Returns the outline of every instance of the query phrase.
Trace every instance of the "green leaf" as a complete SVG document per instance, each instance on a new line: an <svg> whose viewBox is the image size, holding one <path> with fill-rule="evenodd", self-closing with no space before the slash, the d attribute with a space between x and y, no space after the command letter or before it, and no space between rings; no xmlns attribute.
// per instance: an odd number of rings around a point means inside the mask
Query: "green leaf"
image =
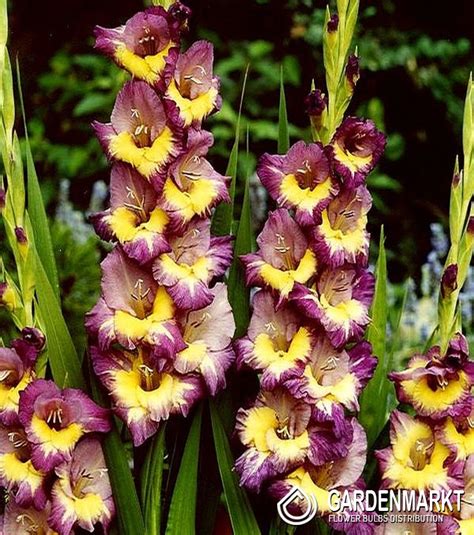
<svg viewBox="0 0 474 535"><path fill-rule="evenodd" d="M170 506L166 531L166 535L194 535L196 522L197 481L202 414L202 405L201 403L196 412L188 435L172 497Z"/></svg>
<svg viewBox="0 0 474 535"><path fill-rule="evenodd" d="M133 535L145 533L145 527L135 485L129 465L129 461L125 447L121 440L114 422L112 422L112 430L105 435L102 443L103 449L116 508L118 527L118 532L122 535ZM108 406L108 401L89 366L93 399L101 406Z"/></svg>
<svg viewBox="0 0 474 535"><path fill-rule="evenodd" d="M17 71L18 89L19 93L25 133L25 140L27 171L27 200L28 212L31 220L34 236L36 248L57 300L59 300L59 282L49 225L42 195L29 141L24 103L21 85L21 80L18 59L16 65Z"/></svg>
<svg viewBox="0 0 474 535"><path fill-rule="evenodd" d="M69 332L58 301L38 254L36 252L36 271L36 290L38 305L38 310L45 333L47 344L46 350L54 381L61 387L72 387L86 390L86 385L81 370L78 356Z"/></svg>
<svg viewBox="0 0 474 535"><path fill-rule="evenodd" d="M248 325L250 317L250 308L249 289L246 285L245 280L245 272L241 262L238 256L251 252L253 243L253 234L251 216L249 185L249 177L247 176L244 187L244 196L242 206L241 216L236 236L234 251L234 258L229 273L228 285L229 301L232 307L233 312L236 325L236 337L240 337L244 335Z"/></svg>
<svg viewBox="0 0 474 535"><path fill-rule="evenodd" d="M233 535L260 535L260 530L251 507L247 496L244 490L240 487L237 476L233 468L233 464L234 460L230 448L229 442L223 427L219 414L219 410L214 400L210 400L210 408L214 440L220 475L224 490L225 499L233 530Z"/></svg>
<svg viewBox="0 0 474 535"><path fill-rule="evenodd" d="M283 67L281 67L280 74L280 86L279 109L278 137L278 154L284 154L288 151L290 144L287 111L285 92L284 85Z"/></svg>
<svg viewBox="0 0 474 535"><path fill-rule="evenodd" d="M372 345L374 355L378 358L377 366L373 377L365 389L361 397L361 403L360 420L366 429L369 447L373 444L384 426L388 416L388 398L393 387L387 376L390 366L390 355L387 349L386 333L388 318L387 295L387 264L384 243L384 232L382 226L380 235L379 254L376 266L375 275L376 279L375 292L371 310L371 323L367 332L367 339Z"/></svg>
<svg viewBox="0 0 474 535"><path fill-rule="evenodd" d="M147 535L160 535L161 513L161 491L165 450L165 433L166 423L161 425L159 430L149 445L145 461L142 468L141 475L141 499L142 503Z"/></svg>
<svg viewBox="0 0 474 535"><path fill-rule="evenodd" d="M236 191L236 186L238 163L239 146L240 138L240 123L244 97L249 69L249 64L245 71L243 80L238 114L236 124L234 141L226 171L226 176L231 176L231 181L229 194L231 199L230 203L222 203L218 205L213 216L211 229L213 234L221 236L231 234L234 211L234 202Z"/></svg>

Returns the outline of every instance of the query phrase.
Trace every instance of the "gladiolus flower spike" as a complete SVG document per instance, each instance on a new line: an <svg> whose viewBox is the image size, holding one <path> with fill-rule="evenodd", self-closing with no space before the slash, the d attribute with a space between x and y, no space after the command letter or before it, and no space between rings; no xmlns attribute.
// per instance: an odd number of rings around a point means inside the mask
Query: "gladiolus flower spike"
<svg viewBox="0 0 474 535"><path fill-rule="evenodd" d="M349 117L337 128L328 144L297 142L283 155L263 154L256 169L260 180L276 204L257 239L258 251L241 257L248 285L259 288L253 298L253 312L247 334L235 343L238 368L252 368L260 374L260 392L254 403L238 411L236 431L245 449L234 465L242 485L255 492L265 489L276 499L281 499L294 485L317 498L318 514L329 522L328 494L332 489L354 491L363 488L362 472L365 465L367 446L365 433L355 416L359 408L359 395L373 374L376 364L370 344L362 339L370 319L368 314L374 291L374 277L367 268L369 237L366 227L371 198L365 184L367 175L377 163L385 147L385 137L371 121ZM325 127L327 99L319 90L313 90L306 102L313 128ZM291 505L294 513L306 511L307 503L296 500ZM338 18L333 17L328 32L336 31Z"/></svg>
<svg viewBox="0 0 474 535"><path fill-rule="evenodd" d="M213 48L210 42L198 41L182 53L181 41L191 10L177 1L169 8L153 7L135 15L122 26L112 29L96 28L96 48L133 75L117 96L109 124L92 124L105 153L112 163L110 186L110 207L91 217L96 230L102 239L113 242L115 246L102 263L101 297L85 320L91 340L90 354L95 372L109 394L115 414L125 422L137 447L156 432L160 424L174 414L187 415L194 404L207 395L214 395L226 385L225 374L235 358L231 342L235 327L225 284L217 282L229 266L232 258L231 238L211 236L210 217L217 203L229 201L229 178L216 171L206 157L214 137L202 127L203 120L220 108L219 80L213 73ZM60 510L53 502L53 514Z"/></svg>

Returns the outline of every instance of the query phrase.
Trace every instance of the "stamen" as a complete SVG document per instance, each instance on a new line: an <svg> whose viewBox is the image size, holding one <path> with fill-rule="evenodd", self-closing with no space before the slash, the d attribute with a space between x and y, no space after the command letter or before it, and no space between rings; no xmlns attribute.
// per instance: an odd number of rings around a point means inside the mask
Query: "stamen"
<svg viewBox="0 0 474 535"><path fill-rule="evenodd" d="M0 372L0 382L2 382L6 379L12 374L12 370L4 370Z"/></svg>
<svg viewBox="0 0 474 535"><path fill-rule="evenodd" d="M323 366L319 368L323 371L330 371L334 370L337 366L339 358L335 355L328 358Z"/></svg>
<svg viewBox="0 0 474 535"><path fill-rule="evenodd" d="M61 425L62 423L62 408L58 407L58 408L53 409L50 411L46 420L46 423L53 425L53 426L57 424Z"/></svg>
<svg viewBox="0 0 474 535"><path fill-rule="evenodd" d="M7 436L8 436L9 441L12 443L15 448L19 449L26 446L28 443L27 439L21 434L17 432L9 432Z"/></svg>

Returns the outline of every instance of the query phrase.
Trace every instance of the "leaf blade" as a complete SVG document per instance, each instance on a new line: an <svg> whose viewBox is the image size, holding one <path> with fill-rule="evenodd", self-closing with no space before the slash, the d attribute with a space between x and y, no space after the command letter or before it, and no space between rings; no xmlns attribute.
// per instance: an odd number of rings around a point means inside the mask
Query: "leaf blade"
<svg viewBox="0 0 474 535"><path fill-rule="evenodd" d="M211 399L210 408L213 434L220 475L224 490L224 494L233 530L233 535L260 535L260 530L251 507L247 496L245 492L240 486L236 475L233 469L233 458L228 440L217 409L215 402Z"/></svg>
<svg viewBox="0 0 474 535"><path fill-rule="evenodd" d="M278 154L285 154L288 150L290 145L288 121L286 99L284 85L283 65L280 71L280 85L279 108L278 135Z"/></svg>

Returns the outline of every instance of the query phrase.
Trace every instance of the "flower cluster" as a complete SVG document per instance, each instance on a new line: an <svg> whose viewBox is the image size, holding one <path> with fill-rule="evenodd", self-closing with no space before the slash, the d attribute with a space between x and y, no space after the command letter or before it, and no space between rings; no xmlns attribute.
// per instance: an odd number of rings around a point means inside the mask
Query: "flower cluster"
<svg viewBox="0 0 474 535"><path fill-rule="evenodd" d="M474 527L474 513L472 505L474 494L474 474L472 468L474 461L474 398L470 392L474 383L474 362L469 359L469 348L464 336L458 332L451 340L445 354L441 354L440 346L434 346L424 355L415 355L410 360L405 371L393 372L388 376L395 382L397 396L400 402L410 405L415 412L415 417L395 410L391 417L390 446L376 453L380 467L383 487L387 488L416 490L421 493L431 490L464 490L461 510L444 511L453 515L457 521L446 519L446 525L456 524L452 531L440 531L436 533L452 533L471 534Z"/></svg>
<svg viewBox="0 0 474 535"><path fill-rule="evenodd" d="M369 320L368 311L374 291L374 278L367 268L369 237L366 229L367 213L371 206L371 197L365 185L366 176L375 166L384 148L385 139L371 121L350 117L338 128L329 144L297 142L285 155L263 155L258 166L258 176L278 206L269 216L257 241L259 248L256 253L243 256L247 284L259 287L253 298L253 312L247 335L236 342L238 366L254 368L260 375L260 393L252 407L238 411L236 428L245 450L235 463L241 484L256 492L266 485L272 495L279 499L294 485L315 496L322 516L328 512L328 492L334 489L355 489L361 487L367 444L364 430L353 415L359 410L358 396L372 374L376 364L370 344L362 339ZM306 509L305 503L293 503L292 507Z"/></svg>
<svg viewBox="0 0 474 535"><path fill-rule="evenodd" d="M51 381L35 377L34 366L45 341L43 334L35 328L24 328L21 338L14 340L9 348L0 348L0 485L8 491L8 500L1 523L1 532L22 534L37 533L56 533L60 535L68 535L79 527L91 532L98 523L106 531L114 515L114 502L101 445L95 434L110 431L109 412L97 405L82 391L70 388L62 390Z"/></svg>
<svg viewBox="0 0 474 535"><path fill-rule="evenodd" d="M189 8L176 1L168 10L155 6L135 15L122 26L114 29L96 28L96 47L133 75L118 94L109 124L93 123L102 147L112 163L109 208L91 216L99 237L117 244L102 263L101 297L85 321L93 343L90 350L94 370L112 398L114 412L125 422L137 447L155 433L161 422L173 414L187 415L193 404L207 393L212 395L225 386L225 373L235 358L231 343L235 327L225 284L213 282L227 270L232 258L231 238L211 236L210 215L220 201L229 201L228 178L218 173L205 158L214 138L202 128L202 120L220 108L219 81L213 74L213 47L206 41L195 42L184 52L180 52L180 40L190 14Z"/></svg>

